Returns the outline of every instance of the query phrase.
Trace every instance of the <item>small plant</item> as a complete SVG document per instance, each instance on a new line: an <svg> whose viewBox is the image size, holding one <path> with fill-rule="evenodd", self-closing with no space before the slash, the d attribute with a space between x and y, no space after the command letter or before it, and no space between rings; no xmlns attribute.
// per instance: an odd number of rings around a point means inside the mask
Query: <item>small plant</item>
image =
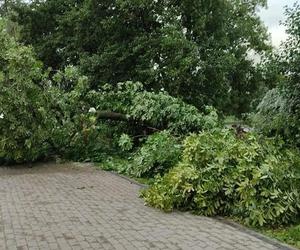
<svg viewBox="0 0 300 250"><path fill-rule="evenodd" d="M130 164L130 163L128 159L124 159L119 157L108 157L108 158L103 161L104 162L99 163L100 168L107 171L112 171L116 172L120 174L122 174L126 173L127 169Z"/></svg>
<svg viewBox="0 0 300 250"><path fill-rule="evenodd" d="M119 147L123 150L121 151L128 151L132 150L133 146L133 142L131 137L130 136L126 134L122 134L118 142Z"/></svg>
<svg viewBox="0 0 300 250"><path fill-rule="evenodd" d="M192 166L183 164L179 164L179 165L170 170L167 174L162 177L157 175L153 184L149 189L142 191L142 195L146 202L148 204L152 206L163 210L169 212L175 209L193 209L194 207L192 200L195 194L196 190L197 183L199 182L199 175L197 169Z"/></svg>

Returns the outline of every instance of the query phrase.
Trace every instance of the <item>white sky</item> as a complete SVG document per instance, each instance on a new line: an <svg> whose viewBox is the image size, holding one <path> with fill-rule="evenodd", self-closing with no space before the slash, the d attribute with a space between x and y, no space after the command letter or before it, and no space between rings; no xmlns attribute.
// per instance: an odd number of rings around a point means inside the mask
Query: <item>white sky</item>
<svg viewBox="0 0 300 250"><path fill-rule="evenodd" d="M279 46L281 42L285 40L287 36L285 32L285 28L281 25L280 26L280 21L282 21L285 19L284 12L284 6L287 6L292 7L295 2L299 2L300 4L300 0L268 0L268 9L264 9L260 11L260 15L262 19L265 23L269 29L270 34L271 32L272 41L273 45L277 47Z"/></svg>

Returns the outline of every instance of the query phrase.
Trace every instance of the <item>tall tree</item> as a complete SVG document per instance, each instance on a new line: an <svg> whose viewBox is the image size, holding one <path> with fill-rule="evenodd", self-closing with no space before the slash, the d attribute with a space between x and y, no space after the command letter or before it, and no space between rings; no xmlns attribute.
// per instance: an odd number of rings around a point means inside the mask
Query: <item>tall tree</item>
<svg viewBox="0 0 300 250"><path fill-rule="evenodd" d="M12 8L21 3L21 0L0 0L0 16L7 16L10 12L12 9Z"/></svg>
<svg viewBox="0 0 300 250"><path fill-rule="evenodd" d="M294 7L286 9L287 20L285 24L287 28L287 32L289 36L288 40L284 45L283 54L281 55L282 61L283 70L282 72L286 79L282 88L287 101L287 104L285 108L289 116L289 123L288 125L291 139L300 147L300 45L300 4L295 3Z"/></svg>
<svg viewBox="0 0 300 250"><path fill-rule="evenodd" d="M241 113L248 110L250 102L259 86L256 81L257 71L248 55L251 50L260 53L268 48L266 31L256 13L257 6L265 6L265 0L163 0L159 1L147 0L48 0L44 1L36 0L30 4L17 9L19 14L18 21L23 27L23 39L27 44L32 44L45 64L54 68L60 68L68 64L80 65L81 69L91 78L93 88L97 88L104 83L116 84L117 82L129 80L143 82L148 89L157 90L163 88L171 94L197 106L201 107L205 104L211 104L228 113Z"/></svg>
<svg viewBox="0 0 300 250"><path fill-rule="evenodd" d="M254 120L258 128L262 129L264 132L273 135L280 135L287 141L300 147L300 51L299 47L300 41L300 5L295 3L294 7L286 9L286 13L287 19L285 23L286 29L289 36L286 42L282 45L280 51L274 54L272 59L265 64L265 68L269 73L276 87L268 92L258 107L258 111Z"/></svg>
<svg viewBox="0 0 300 250"><path fill-rule="evenodd" d="M5 13L7 13L8 9L8 0L0 0L0 13L2 17Z"/></svg>

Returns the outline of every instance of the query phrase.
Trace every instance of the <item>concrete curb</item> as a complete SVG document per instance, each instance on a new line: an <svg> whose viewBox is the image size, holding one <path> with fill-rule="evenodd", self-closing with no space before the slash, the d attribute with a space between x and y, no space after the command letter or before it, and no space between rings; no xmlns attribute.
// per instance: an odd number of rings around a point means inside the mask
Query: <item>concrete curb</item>
<svg viewBox="0 0 300 250"><path fill-rule="evenodd" d="M97 165L93 163L89 165L93 166L96 170L101 171L103 171L107 173L109 173L116 176L126 180L132 184L134 184L141 187L142 188L147 188L148 186L148 185L140 183L137 181L127 176L123 175L120 174L114 171L106 171L102 169L97 166L95 166Z"/></svg>
<svg viewBox="0 0 300 250"><path fill-rule="evenodd" d="M107 172L110 173L121 178L126 180L132 184L134 184L142 188L147 188L148 186L148 185L140 183L137 181L131 178L120 174L116 172L110 171Z"/></svg>

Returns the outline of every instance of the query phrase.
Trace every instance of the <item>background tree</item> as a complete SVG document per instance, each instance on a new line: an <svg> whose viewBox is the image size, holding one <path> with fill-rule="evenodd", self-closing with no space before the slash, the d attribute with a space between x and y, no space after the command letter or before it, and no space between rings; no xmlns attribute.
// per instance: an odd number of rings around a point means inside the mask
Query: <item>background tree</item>
<svg viewBox="0 0 300 250"><path fill-rule="evenodd" d="M58 69L70 64L79 65L84 74L88 75L92 82L91 86L96 89L104 83L114 84L127 80L143 82L148 89L157 91L163 88L173 96L182 98L189 103L201 108L206 104L215 106L224 112L238 114L248 111L251 100L256 95L259 88L257 79L259 73L248 55L252 51L260 53L268 49L266 31L256 13L257 8L266 4L264 0L253 0L249 1L239 0L186 0L182 1L168 0L157 1L147 0L116 0L112 1L104 0L99 1L93 0L49 0L43 1L35 0L30 4L17 7L18 16L17 21L23 26L22 33L24 42L33 45L41 60L48 66Z"/></svg>
<svg viewBox="0 0 300 250"><path fill-rule="evenodd" d="M13 8L18 5L21 4L21 0L0 0L0 16L5 16L9 15Z"/></svg>
<svg viewBox="0 0 300 250"><path fill-rule="evenodd" d="M8 12L9 6L10 1L8 0L1 0L0 3L0 13L2 17L4 15Z"/></svg>
<svg viewBox="0 0 300 250"><path fill-rule="evenodd" d="M290 143L300 146L300 52L299 48L300 40L300 4L295 4L293 8L286 9L286 14L287 18L285 25L289 36L287 40L282 46L281 50L273 55L272 57L265 65L266 72L269 72L269 79L273 80L275 84L275 88L269 91L258 106L258 111L253 118L257 128L270 135L280 135Z"/></svg>

